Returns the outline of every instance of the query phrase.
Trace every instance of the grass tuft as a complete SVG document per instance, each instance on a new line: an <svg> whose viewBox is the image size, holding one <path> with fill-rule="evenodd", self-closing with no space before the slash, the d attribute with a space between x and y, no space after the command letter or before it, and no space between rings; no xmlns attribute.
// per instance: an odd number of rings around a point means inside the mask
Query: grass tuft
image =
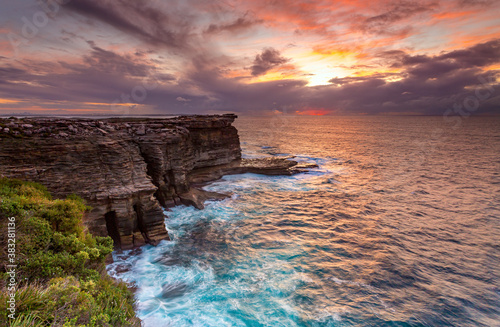
<svg viewBox="0 0 500 327"><path fill-rule="evenodd" d="M16 276L19 284L15 294L16 302L16 319L8 318L5 305L0 306L0 326L83 326L87 327L108 326L140 326L140 320L135 317L133 296L125 284L113 280L105 272L105 259L113 250L113 240L108 237L94 237L85 231L82 221L84 211L88 209L82 199L72 194L65 199L53 199L47 189L36 183L0 178L0 227L3 231L0 235L0 241L2 262L7 262L7 217L16 217L16 251L17 266ZM5 304L8 298L5 266L0 269L2 283L0 285L0 302Z"/></svg>

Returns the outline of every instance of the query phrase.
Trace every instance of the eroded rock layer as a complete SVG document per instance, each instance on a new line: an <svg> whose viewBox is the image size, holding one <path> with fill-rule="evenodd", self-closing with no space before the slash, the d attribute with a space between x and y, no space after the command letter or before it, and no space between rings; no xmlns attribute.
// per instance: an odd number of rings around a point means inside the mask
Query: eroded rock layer
<svg viewBox="0 0 500 327"><path fill-rule="evenodd" d="M211 116L187 116L165 119L123 118L97 120L79 119L50 119L44 118L0 119L0 175L39 182L47 187L54 195L62 197L74 193L84 198L93 209L85 216L85 223L91 233L102 236L109 235L113 237L116 245L123 250L169 238L164 223L162 206L166 207L190 201L186 194L193 194L188 177L192 171L229 164L241 158L241 152L237 130L231 125L236 115L215 115Z"/></svg>

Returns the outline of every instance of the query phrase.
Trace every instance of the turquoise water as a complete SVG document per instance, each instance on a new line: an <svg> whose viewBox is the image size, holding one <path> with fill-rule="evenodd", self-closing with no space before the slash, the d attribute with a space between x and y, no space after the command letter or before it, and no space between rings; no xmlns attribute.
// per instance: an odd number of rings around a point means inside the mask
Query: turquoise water
<svg viewBox="0 0 500 327"><path fill-rule="evenodd" d="M294 176L263 176L252 174L227 176L207 186L207 190L230 193L232 197L220 202L209 202L204 210L181 206L165 212L167 229L173 240L155 247L145 246L140 253L114 254L115 262L107 267L110 274L137 287L138 315L146 326L500 326L500 227L500 120L495 118L470 118L459 128L448 127L440 117L383 117L377 118L275 117L269 118L239 118L236 123L241 137L243 153L246 157L295 155L297 160L317 163L319 168Z"/></svg>

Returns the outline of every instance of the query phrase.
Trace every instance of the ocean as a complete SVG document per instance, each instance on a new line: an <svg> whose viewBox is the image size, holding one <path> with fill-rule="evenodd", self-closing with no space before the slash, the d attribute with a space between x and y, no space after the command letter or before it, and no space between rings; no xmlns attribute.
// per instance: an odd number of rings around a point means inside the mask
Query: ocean
<svg viewBox="0 0 500 327"><path fill-rule="evenodd" d="M107 266L109 274L136 287L137 313L146 326L486 326L500 326L500 117L465 117L452 120L441 117L410 117L394 116L372 117L282 116L268 117L241 117L236 120L244 157L279 156L294 156L295 160L319 164L318 168L292 176L267 176L248 174L227 176L206 186L207 190L232 194L231 198L218 202L208 202L204 211L180 205L166 212L166 226L173 241L162 241L157 247L145 246L140 253L114 253L114 263Z"/></svg>

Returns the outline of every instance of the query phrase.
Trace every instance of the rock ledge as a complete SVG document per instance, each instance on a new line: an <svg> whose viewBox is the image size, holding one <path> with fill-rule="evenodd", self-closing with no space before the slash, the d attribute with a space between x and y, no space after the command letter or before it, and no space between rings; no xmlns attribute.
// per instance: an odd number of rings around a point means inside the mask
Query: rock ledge
<svg viewBox="0 0 500 327"><path fill-rule="evenodd" d="M55 196L62 197L74 193L84 198L93 209L84 218L84 223L93 235L112 236L118 249L128 249L147 244L154 244L169 237L165 227L163 209L182 204L189 205L202 209L207 199L226 199L229 195L201 190L202 186L227 174L252 173L271 175L290 175L304 171L316 165L301 165L289 158L241 159L240 143L237 131L232 125L237 115L228 114L204 116L184 116L166 119L122 118L101 119L25 118L0 119L0 176L35 181L45 185Z"/></svg>
<svg viewBox="0 0 500 327"><path fill-rule="evenodd" d="M0 119L0 176L35 181L44 185L58 198L74 193L84 198L93 209L84 218L84 223L92 234L103 236L110 235L115 241L117 248L128 249L148 243L153 244L169 237L165 228L163 208L187 202L185 195L191 191L187 176L192 170L227 164L242 157L237 130L231 125L237 115L185 116L165 119L115 118L97 120L87 119L40 118L16 118Z"/></svg>

